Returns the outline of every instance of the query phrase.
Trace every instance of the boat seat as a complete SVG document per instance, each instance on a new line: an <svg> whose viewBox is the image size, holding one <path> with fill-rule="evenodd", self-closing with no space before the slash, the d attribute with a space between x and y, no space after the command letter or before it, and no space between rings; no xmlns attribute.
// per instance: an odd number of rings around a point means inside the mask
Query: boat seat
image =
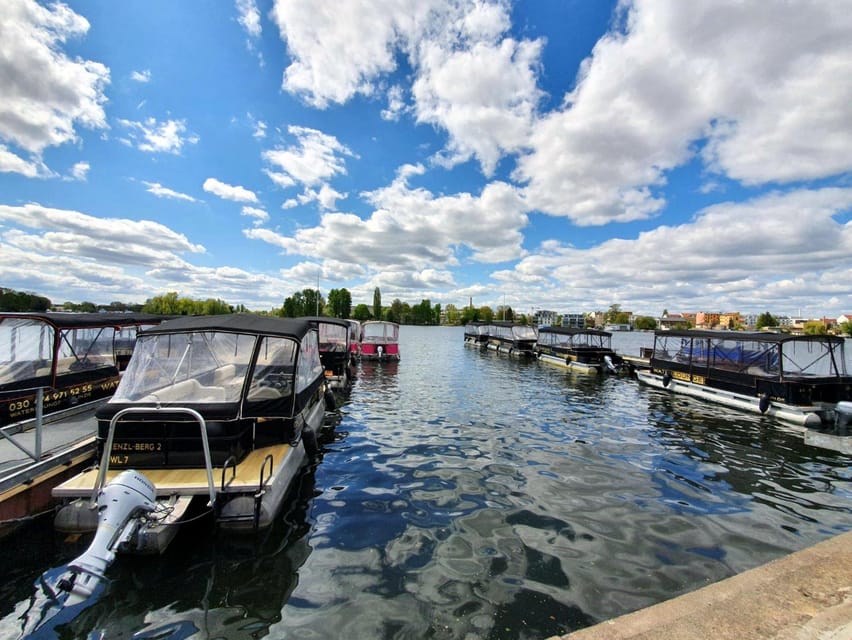
<svg viewBox="0 0 852 640"><path fill-rule="evenodd" d="M214 370L213 383L214 386L220 386L231 383L236 373L236 366L233 364L228 364Z"/></svg>
<svg viewBox="0 0 852 640"><path fill-rule="evenodd" d="M164 388L150 394L142 399L143 402L180 402L190 399L194 402L224 402L226 398L226 392L224 388L220 386L202 386L196 379L188 379Z"/></svg>

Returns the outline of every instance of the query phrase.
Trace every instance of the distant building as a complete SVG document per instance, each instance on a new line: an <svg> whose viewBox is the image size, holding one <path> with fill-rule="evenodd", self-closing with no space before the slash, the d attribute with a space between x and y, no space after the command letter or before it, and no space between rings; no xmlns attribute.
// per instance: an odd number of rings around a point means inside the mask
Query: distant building
<svg viewBox="0 0 852 640"><path fill-rule="evenodd" d="M562 313L562 319L561 326L572 328L585 328L586 324L586 315L579 313Z"/></svg>
<svg viewBox="0 0 852 640"><path fill-rule="evenodd" d="M658 319L659 328L663 330L678 329L686 329L689 325L689 321L681 314L665 314Z"/></svg>
<svg viewBox="0 0 852 640"><path fill-rule="evenodd" d="M742 316L738 312L720 313L718 324L722 329L735 329L743 324Z"/></svg>
<svg viewBox="0 0 852 640"><path fill-rule="evenodd" d="M558 315L556 311L540 309L535 311L532 318L532 322L534 326L553 326L557 324Z"/></svg>
<svg viewBox="0 0 852 640"><path fill-rule="evenodd" d="M696 313L695 327L701 329L712 329L716 327L720 324L720 313L708 312L702 312L704 311Z"/></svg>

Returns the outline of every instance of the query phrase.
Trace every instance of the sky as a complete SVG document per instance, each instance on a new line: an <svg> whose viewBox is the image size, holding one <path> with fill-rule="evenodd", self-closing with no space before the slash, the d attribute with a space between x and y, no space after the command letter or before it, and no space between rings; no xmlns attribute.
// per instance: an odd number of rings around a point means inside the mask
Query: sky
<svg viewBox="0 0 852 640"><path fill-rule="evenodd" d="M852 313L852 5L849 0L522 0L517 2L482 0L128 0L121 2L3 0L0 10L0 286L45 295L54 302L138 302L173 291L194 299L217 298L258 311L280 307L286 297L305 288L349 289L354 304L371 304L377 286L384 302L509 306L522 314L545 308L561 313L606 310L615 304L640 315L705 311L829 317Z"/></svg>

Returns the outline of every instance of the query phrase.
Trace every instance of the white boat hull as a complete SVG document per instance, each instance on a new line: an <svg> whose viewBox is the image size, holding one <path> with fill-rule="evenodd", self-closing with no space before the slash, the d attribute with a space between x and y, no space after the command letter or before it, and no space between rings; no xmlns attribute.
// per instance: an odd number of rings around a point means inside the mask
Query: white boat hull
<svg viewBox="0 0 852 640"><path fill-rule="evenodd" d="M601 367L597 365L584 363L543 353L538 354L539 361L581 373L596 374L600 373Z"/></svg>
<svg viewBox="0 0 852 640"><path fill-rule="evenodd" d="M732 392L671 378L667 382L663 375L645 370L636 370L636 376L639 381L652 387L710 401L722 405L764 415L769 415L794 425L807 428L814 428L822 426L823 422L820 414L827 408L819 406L794 406L770 401L764 410L761 410L761 398L748 396Z"/></svg>

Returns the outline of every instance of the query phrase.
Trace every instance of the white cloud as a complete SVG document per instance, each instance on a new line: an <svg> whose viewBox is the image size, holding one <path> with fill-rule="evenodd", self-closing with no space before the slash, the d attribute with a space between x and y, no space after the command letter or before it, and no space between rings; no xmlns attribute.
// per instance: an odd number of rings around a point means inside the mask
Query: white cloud
<svg viewBox="0 0 852 640"><path fill-rule="evenodd" d="M4 145L0 144L0 173L17 173L30 178L50 176L50 172L44 164L39 161L29 161L25 160L11 151Z"/></svg>
<svg viewBox="0 0 852 640"><path fill-rule="evenodd" d="M404 89L399 85L394 85L389 89L387 94L388 104L387 108L381 111L381 116L384 120L393 121L398 121L406 107L404 97Z"/></svg>
<svg viewBox="0 0 852 640"><path fill-rule="evenodd" d="M283 87L317 108L325 108L331 103L345 103L357 94L373 95L381 77L397 69L395 55L405 54L416 75L412 90L414 103L411 109L418 121L439 127L449 134L448 148L435 159L448 166L475 156L488 176L493 172L501 156L524 149L541 92L536 84L543 41L518 41L502 37L510 27L509 3L474 0L359 0L321 9L308 0L282 2L276 0L272 15L285 42L292 61L285 71ZM388 91L388 107L380 114L387 120L396 120L406 110L401 86L395 85Z"/></svg>
<svg viewBox="0 0 852 640"><path fill-rule="evenodd" d="M113 247L117 255L129 255L135 251L170 252L181 252L204 253L204 247L190 243L186 236L175 232L160 223L148 220L134 220L119 218L102 218L75 211L45 207L36 203L19 206L0 205L0 219L22 228L27 228L46 232L38 238L47 238L61 240L52 248L49 243L41 247L45 250L56 251L61 244L62 250L69 253L80 253L92 251L99 256L104 246ZM80 243L81 247L74 249L74 242Z"/></svg>
<svg viewBox="0 0 852 640"><path fill-rule="evenodd" d="M338 141L335 137L307 127L290 126L287 131L298 140L295 144L289 147L280 147L262 152L262 156L265 161L281 169L280 173L295 182L312 188L326 182L336 175L346 173L343 156L354 156L353 152Z"/></svg>
<svg viewBox="0 0 852 640"><path fill-rule="evenodd" d="M260 14L255 0L236 0L236 8L239 14L238 21L239 23L251 38L256 39L260 37L262 30L260 19Z"/></svg>
<svg viewBox="0 0 852 640"><path fill-rule="evenodd" d="M200 138L194 134L187 134L185 120L168 120L161 122L150 116L142 122L119 119L118 123L129 130L128 144L146 152L180 154L185 144L196 144Z"/></svg>
<svg viewBox="0 0 852 640"><path fill-rule="evenodd" d="M74 164L70 170L70 174L73 179L80 181L86 181L90 168L90 163L85 161L81 161Z"/></svg>
<svg viewBox="0 0 852 640"><path fill-rule="evenodd" d="M491 175L503 154L520 152L527 144L537 104L542 94L536 85L536 73L543 43L505 39L496 44L478 43L468 49L458 50L444 47L444 43L430 43L421 47L419 58L419 75L413 86L416 120L443 128L450 136L448 147L441 157L447 166L476 156L486 175Z"/></svg>
<svg viewBox="0 0 852 640"><path fill-rule="evenodd" d="M401 167L397 179L388 187L361 195L376 208L366 221L350 213L325 213L316 227L299 229L291 237L266 229L244 229L246 237L259 240L280 248L287 254L361 265L373 272L436 272L444 275L431 277L431 281L446 280L447 267L459 266L462 247L466 247L465 259L491 263L515 259L524 255L521 230L527 223L524 202L510 185L497 182L487 185L479 196L464 193L437 197L423 189L411 189L406 183L405 177L418 171L417 167L406 165ZM485 225L489 233L482 233Z"/></svg>
<svg viewBox="0 0 852 640"><path fill-rule="evenodd" d="M852 189L830 188L766 194L750 201L723 203L705 208L691 222L673 226L661 226L630 239L611 239L589 249L577 249L551 240L509 270L494 272L492 277L512 288L519 283L539 288L526 291L524 299L570 305L572 300L598 301L603 307L619 301L624 309L642 304L645 312L658 313L664 308L758 311L778 308L780 304L818 308L835 295L846 299L845 306L852 304L845 278L850 272L848 256L852 254L852 223L840 224L836 217L852 213Z"/></svg>
<svg viewBox="0 0 852 640"><path fill-rule="evenodd" d="M85 35L90 24L66 5L59 3L44 7L31 0L4 0L0 18L0 41L3 53L0 57L0 74L4 93L0 102L0 141L9 142L30 153L40 155L45 148L75 141L77 136L75 127L79 125L95 129L108 128L103 106L106 101L104 89L109 82L109 69L101 63L67 56L61 49L67 40Z"/></svg>
<svg viewBox="0 0 852 640"><path fill-rule="evenodd" d="M130 76L132 80L141 83L148 83L151 79L151 74L150 70L144 70L142 71L133 71Z"/></svg>
<svg viewBox="0 0 852 640"><path fill-rule="evenodd" d="M852 123L848 106L852 99L852 14L837 2L786 3L769 7L759 3L709 0L684 3L673 0L638 0L623 5L626 13L626 33L612 33L601 39L581 68L575 89L566 95L564 108L539 120L531 138L533 153L521 159L514 178L529 182L527 193L531 206L555 215L565 215L581 225L648 218L665 206L658 189L665 183L668 171L689 161L698 152L711 170L749 185L830 177L852 169Z"/></svg>
<svg viewBox="0 0 852 640"><path fill-rule="evenodd" d="M256 207L244 206L241 211L241 215L254 218L254 224L259 225L268 221L269 219L269 214L264 210Z"/></svg>
<svg viewBox="0 0 852 640"><path fill-rule="evenodd" d="M203 184L203 190L211 193L221 198L238 202L246 202L257 203L258 199L255 193L241 186L233 186L222 182L214 178L207 178Z"/></svg>
<svg viewBox="0 0 852 640"><path fill-rule="evenodd" d="M143 181L143 183L148 187L146 191L158 197L163 198L175 199L193 202L198 202L197 199L187 194L179 192L169 188L165 187L159 183Z"/></svg>

